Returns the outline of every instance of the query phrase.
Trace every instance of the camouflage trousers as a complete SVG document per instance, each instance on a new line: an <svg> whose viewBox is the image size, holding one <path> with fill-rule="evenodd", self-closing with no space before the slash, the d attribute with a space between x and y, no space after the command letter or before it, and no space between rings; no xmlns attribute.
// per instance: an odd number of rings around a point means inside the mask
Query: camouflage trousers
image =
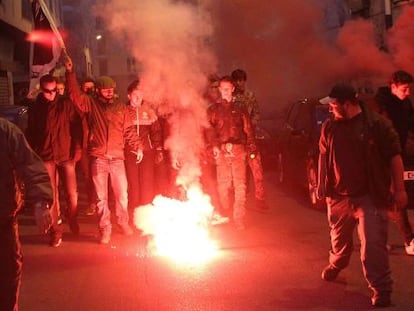
<svg viewBox="0 0 414 311"><path fill-rule="evenodd" d="M255 190L255 198L258 200L264 200L265 198L264 181L263 174L263 170L260 151L255 156L254 158L248 157L248 165L250 168L252 174Z"/></svg>
<svg viewBox="0 0 414 311"><path fill-rule="evenodd" d="M223 147L221 152L217 160L217 184L220 202L223 210L227 210L231 208L232 198L232 194L234 194L233 213L233 219L236 221L241 221L244 219L246 212L246 153L244 145L233 145L230 151L226 148ZM234 193L230 192L234 189Z"/></svg>

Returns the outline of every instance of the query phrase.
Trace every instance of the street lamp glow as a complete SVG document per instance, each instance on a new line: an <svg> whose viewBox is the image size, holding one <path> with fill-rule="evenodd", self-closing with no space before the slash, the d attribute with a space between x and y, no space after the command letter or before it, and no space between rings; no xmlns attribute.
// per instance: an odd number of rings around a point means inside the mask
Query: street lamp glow
<svg viewBox="0 0 414 311"><path fill-rule="evenodd" d="M102 34L101 36L100 34L96 36L96 40L100 40L102 38Z"/></svg>

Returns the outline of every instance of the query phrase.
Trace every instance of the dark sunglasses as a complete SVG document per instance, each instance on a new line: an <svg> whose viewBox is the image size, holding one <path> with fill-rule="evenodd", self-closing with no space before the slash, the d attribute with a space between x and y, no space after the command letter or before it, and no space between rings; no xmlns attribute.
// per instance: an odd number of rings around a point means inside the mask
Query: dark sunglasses
<svg viewBox="0 0 414 311"><path fill-rule="evenodd" d="M51 89L52 90L48 89L42 88L42 90L44 93L51 94L57 92L57 88Z"/></svg>

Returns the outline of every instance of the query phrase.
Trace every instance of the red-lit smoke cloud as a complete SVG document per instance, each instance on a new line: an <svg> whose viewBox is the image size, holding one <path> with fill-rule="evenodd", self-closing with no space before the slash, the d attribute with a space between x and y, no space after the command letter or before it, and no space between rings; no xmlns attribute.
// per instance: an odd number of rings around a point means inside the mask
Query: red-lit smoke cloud
<svg viewBox="0 0 414 311"><path fill-rule="evenodd" d="M248 86L255 92L265 116L270 112L280 112L289 102L305 97L316 97L326 94L337 80L354 79L360 88L374 93L377 86L387 83L392 71L403 68L414 73L414 40L412 35L414 24L414 8L407 7L395 23L389 34L389 52L379 49L372 21L363 19L343 23L345 10L341 0L291 0L287 1L273 0L263 1L241 0L214 1L208 0L190 1L146 0L138 1L133 4L126 0L113 2L110 10L102 16L110 17L112 28L124 34L133 53L144 65L142 74L144 86L149 90L148 96L157 101L166 100L174 105L186 106L185 102L193 103L191 92L202 93L205 73L217 71L220 75L229 74L234 68L246 69L248 76ZM325 22L333 16L337 18L338 26L328 27ZM205 108L194 105L196 115ZM327 38L331 33L337 33L337 38Z"/></svg>
<svg viewBox="0 0 414 311"><path fill-rule="evenodd" d="M305 97L316 97L327 92L337 80L354 79L364 87L367 82L374 91L377 83L384 83L395 68L392 57L380 49L376 41L374 27L370 20L347 21L343 27L330 28L324 24L328 18L335 19L335 14L343 14L340 1L329 0L307 1L300 0L280 1L276 0L262 1L240 0L236 1L216 1L213 7L215 27L215 43L221 72L228 73L239 66L248 72L248 83L251 89L255 91L262 109L266 111L280 111L288 102ZM338 33L336 38L326 38L331 33ZM336 18L341 21L342 16ZM411 22L407 16L407 23Z"/></svg>
<svg viewBox="0 0 414 311"><path fill-rule="evenodd" d="M390 30L388 36L388 44L390 52L393 56L395 64L398 69L402 69L414 74L414 35L413 37L414 29L414 7L410 6L405 6L403 12L395 22L393 27Z"/></svg>
<svg viewBox="0 0 414 311"><path fill-rule="evenodd" d="M173 112L169 120L171 127L170 136L166 142L166 146L180 162L181 166L177 181L186 188L197 182L200 172L198 154L203 145L203 141L200 129L207 124L206 117L206 105L202 97L206 86L207 77L210 72L216 71L216 62L214 54L209 47L209 40L212 34L212 28L209 16L201 8L190 1L148 0L133 1L119 0L113 0L98 10L115 36L127 44L130 52L142 65L142 70L139 74L144 95L144 99L156 105L165 112Z"/></svg>

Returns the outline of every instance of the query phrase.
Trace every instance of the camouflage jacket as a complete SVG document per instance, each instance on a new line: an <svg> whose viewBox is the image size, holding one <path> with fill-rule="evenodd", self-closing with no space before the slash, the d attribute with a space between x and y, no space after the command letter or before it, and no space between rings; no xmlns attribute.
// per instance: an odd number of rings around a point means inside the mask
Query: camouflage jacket
<svg viewBox="0 0 414 311"><path fill-rule="evenodd" d="M252 91L247 90L242 93L239 92L234 95L234 101L237 106L244 107L247 111L250 117L251 122L254 127L256 126L258 122L260 117L260 113L258 103L254 94Z"/></svg>

